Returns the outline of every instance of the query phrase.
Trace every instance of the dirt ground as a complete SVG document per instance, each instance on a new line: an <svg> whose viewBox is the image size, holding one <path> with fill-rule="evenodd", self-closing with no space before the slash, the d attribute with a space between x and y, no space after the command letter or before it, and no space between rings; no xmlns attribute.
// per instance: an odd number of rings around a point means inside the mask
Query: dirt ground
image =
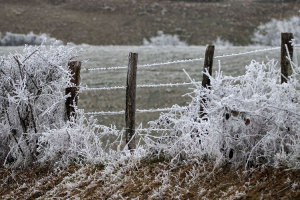
<svg viewBox="0 0 300 200"><path fill-rule="evenodd" d="M105 167L101 165L93 166L69 166L68 168L57 170L46 168L40 168L21 170L15 170L1 169L0 172L1 183L0 194L1 199L211 199L251 199L255 200L260 199L300 199L300 171L291 169L280 168L276 169L269 167L262 167L245 170L240 168L236 169L229 164L225 164L214 169L212 165L208 164L203 164L180 165L170 168L166 161L158 160L150 163L145 162L136 167L136 169L128 171L121 167L116 171L111 172L111 175L103 174Z"/></svg>

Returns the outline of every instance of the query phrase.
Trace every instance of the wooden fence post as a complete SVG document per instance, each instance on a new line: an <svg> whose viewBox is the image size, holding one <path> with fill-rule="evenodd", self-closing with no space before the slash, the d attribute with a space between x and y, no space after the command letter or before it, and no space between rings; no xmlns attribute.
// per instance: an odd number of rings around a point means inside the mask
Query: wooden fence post
<svg viewBox="0 0 300 200"><path fill-rule="evenodd" d="M286 57L288 57L288 54L292 60L293 56L293 48L291 42L291 41L294 37L293 38L293 33L281 33L281 72L282 74L281 79L281 83L286 83L287 81L288 76L290 76L292 72L290 60ZM288 48L288 53L287 51Z"/></svg>
<svg viewBox="0 0 300 200"><path fill-rule="evenodd" d="M137 70L138 54L136 53L130 53L129 56L128 70L127 74L126 95L126 108L125 112L126 130L126 144L128 144L128 146L129 150L133 151L136 147L135 142L135 135L134 137L135 131L135 125L136 99L136 74Z"/></svg>
<svg viewBox="0 0 300 200"><path fill-rule="evenodd" d="M72 87L66 88L66 95L69 94L70 94L70 98L69 96L66 100L65 106L66 104L66 114L67 120L70 120L71 116L75 116L75 112L74 105L76 105L77 107L78 101L78 87L80 82L80 78L81 62L77 61L71 61L73 62L69 62L68 65L69 69L71 69L71 73L73 74L71 81L75 86L76 87Z"/></svg>
<svg viewBox="0 0 300 200"><path fill-rule="evenodd" d="M205 73L207 69L209 73L211 76L212 74L212 69L213 61L215 46L213 45L208 45L206 49L205 56L204 64L204 68L203 70ZM210 85L210 80L208 76L204 74L203 75L202 86L208 88Z"/></svg>
<svg viewBox="0 0 300 200"><path fill-rule="evenodd" d="M207 69L211 77L212 74L212 71L213 61L215 46L213 45L208 45L206 49L205 55L204 66L203 70L205 73ZM202 86L206 88L209 88L210 84L211 85L209 77L205 74L203 74ZM203 111L204 109L202 105L200 107L200 118L204 117L205 115L205 113ZM204 99L202 99L203 104L205 104L206 100Z"/></svg>

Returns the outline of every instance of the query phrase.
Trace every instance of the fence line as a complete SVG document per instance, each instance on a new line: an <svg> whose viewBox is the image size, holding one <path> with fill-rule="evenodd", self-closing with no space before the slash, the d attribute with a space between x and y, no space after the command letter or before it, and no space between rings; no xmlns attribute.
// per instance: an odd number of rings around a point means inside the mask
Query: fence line
<svg viewBox="0 0 300 200"><path fill-rule="evenodd" d="M200 82L187 83L183 82L184 83L173 83L161 84L145 85L138 85L135 87L140 88L147 88L164 87L174 87L188 85L193 85L195 83L202 83ZM90 91L105 90L109 90L122 89L126 89L126 86L112 86L114 87L109 87L95 88L83 87L79 87L80 89L80 91Z"/></svg>
<svg viewBox="0 0 300 200"><path fill-rule="evenodd" d="M260 49L246 52L230 54L226 54L219 56L215 56L213 57L214 59L219 58L224 58L238 56L255 53L259 53L267 51L278 50L282 48L280 47L274 47L270 48L267 48L259 50ZM180 63L192 62L202 60L204 60L204 58L196 58L194 59L180 60L162 63L156 63L150 64L140 65L136 66L140 68L149 67L163 65L168 65ZM143 88L162 87L170 87L188 85L192 85L195 83L187 83L183 82L185 83L172 83L164 84L142 85L136 85L137 88ZM114 86L112 87L93 88L85 87L80 87L79 86L80 90L79 92L84 91L88 91L107 90L122 89L126 89L126 86ZM84 114L88 115L114 115L125 114L125 113L124 109L123 111L110 111L88 112ZM136 113L162 112L174 110L174 108L159 108L157 109L147 109L139 110L141 109L136 109ZM87 70L107 70L124 69L129 67L110 67L108 68L100 68L84 69ZM294 46L300 46L300 44L294 44ZM182 109L180 110L182 110L188 107L182 107ZM202 83L200 82L195 82L198 83Z"/></svg>
<svg viewBox="0 0 300 200"><path fill-rule="evenodd" d="M135 149L135 137L136 131L142 131L145 129L135 129L135 114L138 113L161 112L170 111L182 111L187 110L191 106L187 106L181 107L176 105L169 108L145 109L135 109L136 91L137 87L143 88L150 87L170 87L182 85L190 85L195 83L172 83L166 84L144 85L136 85L136 68L146 68L154 66L168 65L180 63L192 62L197 61L204 60L204 66L203 71L208 71L211 76L212 74L212 67L214 59L238 56L255 53L259 53L269 51L281 49L281 70L283 70L287 73L282 73L282 75L285 80L281 82L283 83L291 74L291 72L289 64L293 55L293 48L290 46L300 46L300 44L291 44L289 40L293 39L293 34L289 33L282 33L281 37L282 41L281 47L275 47L262 49L239 53L227 54L218 56L214 56L214 49L215 49L213 45L208 45L205 54L205 58L200 58L184 60L180 60L162 63L157 63L141 65L137 66L138 54L136 53L130 53L128 67L117 67L101 68L83 69L86 70L106 70L127 69L127 86L119 86L98 88L78 87L78 86L71 89L92 90L101 90L122 89L126 89L126 110L120 111L111 111L89 112L84 114L89 115L115 115L120 114L125 115L126 127L125 126L126 134L126 142L131 152ZM203 74L202 86L208 88L210 87L210 82L205 80L207 75ZM199 117L205 116L205 113L201 112L201 105L198 113L202 113ZM286 54L291 56L291 58L287 58ZM165 130L161 129L157 129L158 131ZM147 132L152 129L146 129ZM72 99L76 100L76 96ZM205 100L201 103L205 104ZM71 106L69 103L67 106Z"/></svg>
<svg viewBox="0 0 300 200"><path fill-rule="evenodd" d="M167 108L169 107L164 108L150 109L136 109L136 113L146 113L157 112L172 111L170 110L177 111L181 111L186 109L190 107L188 106L182 106L184 107L177 106L177 107L173 108L175 107ZM84 114L88 115L114 115L125 114L125 111L123 110L121 111L108 111L92 112L88 112Z"/></svg>
<svg viewBox="0 0 300 200"><path fill-rule="evenodd" d="M156 63L150 64L138 65L137 68L147 68L155 66L171 65L173 64L186 63L190 62L201 61L205 59L203 58L195 58L193 59L188 59L178 60L166 62ZM259 49L251 51L246 52L242 52L238 53L228 54L217 56L214 57L214 59L221 58L238 56L245 55L249 54L262 52L276 50L280 49L282 47L270 47L272 48ZM94 68L83 68L82 71L98 71L113 70L126 69L129 67L127 66L118 66L114 67L110 67ZM294 44L294 46L300 46L300 44Z"/></svg>

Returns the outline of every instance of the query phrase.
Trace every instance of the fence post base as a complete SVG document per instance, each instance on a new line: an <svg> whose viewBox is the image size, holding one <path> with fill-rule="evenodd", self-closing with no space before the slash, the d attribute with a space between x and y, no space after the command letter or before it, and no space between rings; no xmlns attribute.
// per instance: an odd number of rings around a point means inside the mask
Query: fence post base
<svg viewBox="0 0 300 200"><path fill-rule="evenodd" d="M72 87L66 88L66 95L70 94L70 97L67 98L65 103L66 111L66 120L68 120L70 121L71 116L75 117L75 110L74 106L77 106L78 102L78 87L80 83L80 78L81 62L77 61L73 61L68 63L68 66L71 71L72 75L73 74L72 78L70 82L74 84L75 87Z"/></svg>

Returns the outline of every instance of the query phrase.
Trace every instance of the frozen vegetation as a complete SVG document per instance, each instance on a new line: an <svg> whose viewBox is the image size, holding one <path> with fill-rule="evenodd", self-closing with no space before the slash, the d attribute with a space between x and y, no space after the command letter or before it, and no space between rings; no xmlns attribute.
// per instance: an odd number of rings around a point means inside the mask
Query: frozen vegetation
<svg viewBox="0 0 300 200"><path fill-rule="evenodd" d="M50 38L49 35L45 34L43 34L37 35L32 32L26 35L27 34L19 34L7 32L5 36L2 39L1 36L1 32L0 35L0 46L24 46L25 44L28 45L40 45L42 44L47 45L51 45L55 43L58 44L62 44L64 43L60 40L56 40L56 38Z"/></svg>
<svg viewBox="0 0 300 200"><path fill-rule="evenodd" d="M245 167L261 165L274 166L281 166L299 168L299 156L300 146L299 131L300 127L299 118L300 107L298 102L300 98L299 87L299 75L300 69L297 64L293 64L293 74L284 85L279 83L281 74L276 62L272 60L266 63L259 63L253 60L246 68L245 75L234 77L223 75L221 66L214 77L210 77L212 84L210 89L203 88L198 82L194 82L194 92L186 94L192 99L189 106L184 108L174 105L171 112L162 113L156 121L149 122L150 126L144 134L137 132L141 139L132 159L139 159L154 156L162 156L167 157L173 162L208 159L215 163L231 161L236 165ZM72 163L107 163L124 159L130 154L123 142L123 136L124 130L117 130L113 127L100 126L93 117L87 118L82 110L77 110L77 118L70 121L65 121L64 110L64 102L67 97L64 93L64 88L68 87L71 74L66 67L67 63L77 55L77 51L67 46L35 47L28 46L24 48L24 53L1 57L1 139L1 164L7 167L52 164L63 166ZM153 131L163 129L163 135L158 138L152 137ZM112 136L117 137L116 141L103 141Z"/></svg>
<svg viewBox="0 0 300 200"><path fill-rule="evenodd" d="M281 33L287 32L292 33L294 34L294 38L299 39L300 37L299 29L300 27L300 19L298 16L294 16L289 19L282 20L282 21L274 19L273 19L269 22L265 24L261 24L254 33L252 40L255 44L265 45L270 46L280 46L281 39Z"/></svg>
<svg viewBox="0 0 300 200"><path fill-rule="evenodd" d="M186 173L186 182L189 186L201 180L205 169L204 163L211 164L213 169L226 163L230 163L234 166L247 170L253 167L280 167L300 169L300 127L299 82L300 68L296 62L292 64L293 74L287 79L287 83L281 84L281 73L278 65L274 60L270 60L266 63L259 63L254 60L246 66L246 71L244 75L235 77L223 75L221 65L213 78L207 73L211 81L211 87L207 88L190 78L193 85L194 90L187 94L191 100L188 106L184 108L174 105L170 112L161 113L157 120L149 122L150 128L143 131L135 131L138 136L137 147L132 154L124 143L124 130L117 130L113 125L109 127L101 125L92 117L88 118L84 115L84 111L76 109L76 117L66 122L64 114L65 88L70 86L71 73L67 69L67 62L77 56L78 52L74 47L63 46L37 47L26 46L23 53L0 58L1 99L0 148L1 165L7 168L27 167L32 165L39 166L65 167L72 164L83 165L89 164L104 167L97 179L89 176L86 172L80 171L64 179L61 185L55 188L45 195L51 196L63 188L71 191L75 184L83 184L80 180L87 179L91 182L88 187L92 188L99 182L103 183L101 195L111 194L112 199L122 197L119 188L128 180L130 172L143 173L139 169L139 165L161 159L168 165L153 178L161 185L149 194L149 198L160 199L167 195L178 198L183 198L180 194L186 190L178 181L180 177L171 177L170 173L180 164L188 165L196 163L199 168L194 166ZM244 192L237 191L232 198L245 196ZM178 182L178 186L170 190L173 181ZM160 130L161 136L157 137L152 134ZM206 192L199 187L199 196ZM144 173L145 177L152 175Z"/></svg>
<svg viewBox="0 0 300 200"><path fill-rule="evenodd" d="M186 46L188 45L184 42L179 40L181 39L177 36L179 35L174 35L164 34L163 31L157 31L157 36L150 38L150 41L144 38L143 41L143 45L146 46Z"/></svg>

